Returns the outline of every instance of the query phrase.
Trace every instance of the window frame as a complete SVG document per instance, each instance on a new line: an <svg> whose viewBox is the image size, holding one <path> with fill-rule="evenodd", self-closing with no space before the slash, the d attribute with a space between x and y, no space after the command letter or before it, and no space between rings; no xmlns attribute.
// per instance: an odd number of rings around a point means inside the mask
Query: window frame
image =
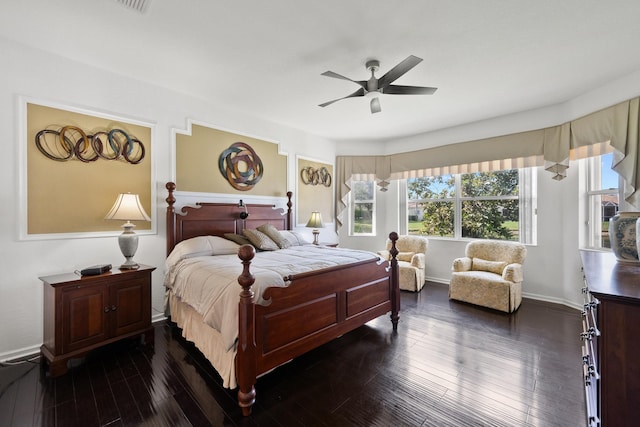
<svg viewBox="0 0 640 427"><path fill-rule="evenodd" d="M406 197L407 212L405 216L407 233L409 220L409 203L416 202L448 202L453 203L454 209L453 237L434 235L426 235L431 239L456 240L472 240L473 238L462 236L462 205L464 201L475 200L519 200L519 231L518 242L530 245L537 245L537 223L536 219L537 209L537 167L518 168L518 195L494 196L480 196L474 197L462 196L462 174L446 174L454 177L454 193L452 197L423 199L409 199L408 190L408 180L404 180L404 186Z"/></svg>
<svg viewBox="0 0 640 427"><path fill-rule="evenodd" d="M581 231L579 240L580 248L584 249L609 252L612 248L602 245L602 238L597 239L596 236L602 236L602 225L603 221L602 202L601 197L607 195L617 195L618 199L618 205L616 213L623 210L624 200L624 180L619 174L617 178L618 183L617 188L601 188L602 180L603 156L610 155L614 155L611 153L601 155L588 157L580 160L578 167L581 172L580 187L581 198L582 203L581 210L584 217L584 226Z"/></svg>
<svg viewBox="0 0 640 427"><path fill-rule="evenodd" d="M377 191L375 180L354 180L350 181L350 186L351 190L349 193L349 236L359 237L364 236L376 236L376 216L377 205L376 203L377 199L376 195ZM372 206L371 213L371 233L354 232L354 228L356 224L355 215L356 210L355 208L357 204L364 204L369 202ZM371 184L371 193L373 197L372 199L355 200L354 185L359 182L363 182Z"/></svg>

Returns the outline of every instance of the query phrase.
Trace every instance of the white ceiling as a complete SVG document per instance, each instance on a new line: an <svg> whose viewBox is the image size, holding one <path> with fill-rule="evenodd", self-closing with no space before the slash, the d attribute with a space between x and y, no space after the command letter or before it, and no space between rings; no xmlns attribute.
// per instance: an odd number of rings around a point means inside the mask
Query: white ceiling
<svg viewBox="0 0 640 427"><path fill-rule="evenodd" d="M0 0L0 35L75 60L204 99L212 103L329 138L387 140L563 102L640 69L640 0L400 0L327 0L312 2L293 0L148 0L145 12L127 9L115 0ZM432 96L410 96L386 95L381 98L382 113L371 115L367 98L351 98L321 109L317 104L349 94L359 88L354 83L321 76L327 69L359 81L370 77L363 64L373 57L381 62L379 77L410 54L425 60L394 83L440 88Z"/></svg>

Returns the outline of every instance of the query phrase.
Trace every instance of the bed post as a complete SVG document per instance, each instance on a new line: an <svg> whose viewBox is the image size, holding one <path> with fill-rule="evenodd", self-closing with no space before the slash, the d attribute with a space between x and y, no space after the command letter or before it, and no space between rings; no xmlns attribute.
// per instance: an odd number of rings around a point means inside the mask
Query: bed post
<svg viewBox="0 0 640 427"><path fill-rule="evenodd" d="M391 247L389 251L390 255L391 277L391 288L392 286L391 297L392 310L390 316L394 331L397 331L398 322L399 320L400 300L399 277L399 271L397 258L398 252L396 245L396 241L400 238L396 232L392 232L388 235L391 242Z"/></svg>
<svg viewBox="0 0 640 427"><path fill-rule="evenodd" d="M236 375L239 388L238 393L238 403L242 410L243 416L250 416L256 395L255 389L256 375L255 357L256 347L254 333L254 293L251 288L256 279L250 272L250 264L255 255L255 250L253 246L249 245L244 245L239 248L238 256L242 261L243 267L243 271L238 278L238 282L242 288L240 295L239 308L239 321L238 342L236 360Z"/></svg>
<svg viewBox="0 0 640 427"><path fill-rule="evenodd" d="M287 230L291 230L293 229L292 220L292 193L293 192L289 191L286 194L288 199L287 206L288 207L287 212Z"/></svg>
<svg viewBox="0 0 640 427"><path fill-rule="evenodd" d="M173 182L166 182L166 188L168 191L168 196L166 199L167 204L168 204L166 212L166 222L167 244L167 257L175 246L175 239L176 235L175 231L175 212L174 205L176 201L174 194L173 194L176 188L176 184Z"/></svg>

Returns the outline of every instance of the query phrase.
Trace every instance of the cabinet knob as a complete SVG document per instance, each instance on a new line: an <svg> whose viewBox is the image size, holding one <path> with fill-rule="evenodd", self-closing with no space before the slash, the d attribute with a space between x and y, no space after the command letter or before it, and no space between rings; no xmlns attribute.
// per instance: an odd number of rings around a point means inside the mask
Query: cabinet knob
<svg viewBox="0 0 640 427"><path fill-rule="evenodd" d="M107 313L109 312L110 308L107 306L104 307L104 312Z"/></svg>
<svg viewBox="0 0 640 427"><path fill-rule="evenodd" d="M111 306L111 311L116 311L117 309L118 308L114 305Z"/></svg>

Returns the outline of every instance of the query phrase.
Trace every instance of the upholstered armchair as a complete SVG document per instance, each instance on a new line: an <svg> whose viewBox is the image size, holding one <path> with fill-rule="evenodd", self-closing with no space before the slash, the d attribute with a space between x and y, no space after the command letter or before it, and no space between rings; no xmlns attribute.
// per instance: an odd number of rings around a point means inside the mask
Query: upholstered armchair
<svg viewBox="0 0 640 427"><path fill-rule="evenodd" d="M526 247L522 244L514 242L490 240L480 240L468 243L465 252L467 256L453 260L453 271L449 288L449 298L474 304L510 313L516 310L520 306L522 299L522 284L523 278L522 265L526 257Z"/></svg>
<svg viewBox="0 0 640 427"><path fill-rule="evenodd" d="M425 279L425 269L426 253L428 246L428 240L426 237L409 235L402 235L396 242L396 248L399 252L397 256L399 271L399 285L400 289L417 292L421 290L424 285ZM378 251L378 255L387 260L391 259L389 252L391 248L391 241L387 239L386 250L382 251Z"/></svg>

